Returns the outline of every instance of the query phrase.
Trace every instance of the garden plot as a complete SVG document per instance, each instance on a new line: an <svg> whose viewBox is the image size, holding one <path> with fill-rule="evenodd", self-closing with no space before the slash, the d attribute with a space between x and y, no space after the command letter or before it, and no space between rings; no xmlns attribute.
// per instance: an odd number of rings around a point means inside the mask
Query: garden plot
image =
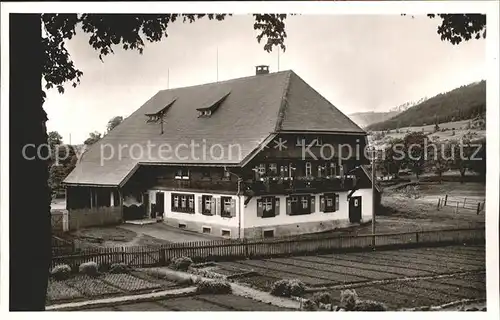
<svg viewBox="0 0 500 320"><path fill-rule="evenodd" d="M355 253L340 257L340 259L350 260L355 259L355 261L365 261L368 263L391 266L397 266L402 268L422 270L422 272L426 272L430 274L443 274L447 273L460 272L460 268L451 264L446 265L435 261L420 261L417 259L411 257L401 256L397 256L393 254L383 252L379 252L371 256L366 253Z"/></svg>
<svg viewBox="0 0 500 320"><path fill-rule="evenodd" d="M70 286L77 290L84 295L90 297L94 297L106 295L123 293L123 291L119 289L105 283L101 280L97 278L93 278L86 276L76 276L76 277L66 280L65 283Z"/></svg>
<svg viewBox="0 0 500 320"><path fill-rule="evenodd" d="M307 284L312 286L319 285L330 284L335 283L338 278L338 274L336 275L329 272L325 272L316 270L312 270L294 266L281 264L265 260L248 260L240 263L252 266L257 271L264 274L274 275L268 272L273 272L281 273L281 278L284 278L283 275L287 275L287 278L296 278L301 280Z"/></svg>
<svg viewBox="0 0 500 320"><path fill-rule="evenodd" d="M486 291L486 277L485 273L478 273L480 274L465 275L460 277L446 278L436 279L436 282L446 284L457 286L468 289L473 289L482 291Z"/></svg>
<svg viewBox="0 0 500 320"><path fill-rule="evenodd" d="M484 247L479 249L475 248L450 247L445 247L443 248L433 248L432 252L436 254L441 254L450 255L450 254L473 260L482 261L484 262L486 253Z"/></svg>
<svg viewBox="0 0 500 320"><path fill-rule="evenodd" d="M252 311L256 310L261 311L282 311L285 309L257 301L252 300L248 298L243 297L234 295L225 295L221 297L217 295L204 295L196 297L197 299L209 302L220 306L226 308L230 308L237 311Z"/></svg>
<svg viewBox="0 0 500 320"><path fill-rule="evenodd" d="M389 262L394 261L403 261L409 263L411 263L415 266L429 266L434 268L436 274L442 274L458 272L469 271L473 271L477 270L484 269L484 264L482 268L477 266L470 266L463 264L463 261L459 261L443 258L437 258L431 259L431 257L423 256L416 254L408 254L400 252L381 252L377 253L378 257L382 258Z"/></svg>
<svg viewBox="0 0 500 320"><path fill-rule="evenodd" d="M408 307L420 305L422 302L417 302L414 296L405 292L401 292L392 290L387 290L383 288L376 286L367 286L365 287L357 288L355 289L360 299L367 300L372 300L382 302L387 305L388 308L393 309L397 309L401 307ZM426 303L430 302L430 300L424 300L423 302Z"/></svg>
<svg viewBox="0 0 500 320"><path fill-rule="evenodd" d="M47 293L47 299L51 302L63 300L67 300L83 298L83 296L80 292L73 288L67 285L62 281L49 280L48 284Z"/></svg>
<svg viewBox="0 0 500 320"><path fill-rule="evenodd" d="M133 276L128 274L106 274L99 278L109 285L119 288L124 291L130 292L134 292L161 288L161 285L149 282L139 278Z"/></svg>
<svg viewBox="0 0 500 320"><path fill-rule="evenodd" d="M244 260L246 261L232 262L225 262L219 263L224 266L228 265L230 266L237 267L239 266L246 271L255 271L263 275L264 275L279 279L298 279L302 281L308 285L320 285L331 284L331 282L327 280L316 277L314 272L309 272L308 275L298 274L282 267L280 271L272 268L268 268L263 266L259 266L260 260Z"/></svg>
<svg viewBox="0 0 500 320"><path fill-rule="evenodd" d="M377 285L377 288L384 290L388 292L395 292L413 297L413 304L404 304L403 307L411 307L422 306L439 305L463 299L465 297L455 294L451 293L447 293L440 290L423 288L424 287L419 287L413 282L402 281L393 283L381 285Z"/></svg>
<svg viewBox="0 0 500 320"><path fill-rule="evenodd" d="M347 282L351 283L356 282L360 282L370 280L369 275L360 275L360 271L340 266L324 263L319 263L316 261L311 261L303 260L299 257L295 257L293 258L284 258L268 260L267 261L275 264L278 269L281 264L285 268L294 267L301 268L302 271L315 273L318 272L324 274L334 283L340 283ZM386 276L376 272L375 277L384 277ZM313 260L315 257L307 257Z"/></svg>
<svg viewBox="0 0 500 320"><path fill-rule="evenodd" d="M453 285L435 281L432 280L428 281L417 281L409 283L408 284L418 288L422 288L439 292L443 293L445 295L451 294L455 296L458 296L464 299L467 298L472 298L474 297L478 299L486 297L486 290L485 292L486 287L484 286L483 290L479 289L465 288L461 286Z"/></svg>
<svg viewBox="0 0 500 320"><path fill-rule="evenodd" d="M275 282L281 279L279 278L273 277L266 275L259 274L255 275L247 275L241 276L236 279L237 282L244 284L246 284L252 287L257 288L266 292L269 292L274 282Z"/></svg>
<svg viewBox="0 0 500 320"><path fill-rule="evenodd" d="M230 311L230 309L216 305L212 303L198 299L192 295L191 297L187 297L173 298L157 301L157 303L163 306L166 310L177 311Z"/></svg>
<svg viewBox="0 0 500 320"><path fill-rule="evenodd" d="M393 261L373 256L357 256L353 254L347 255L331 255L319 256L315 258L329 260L333 264L347 266L351 266L354 268L378 270L400 275L400 277L412 277L424 275L431 275L436 272L434 267L422 265L415 266L415 262ZM306 257L302 259L310 259L314 257Z"/></svg>
<svg viewBox="0 0 500 320"><path fill-rule="evenodd" d="M462 271L485 270L485 261L474 261L464 258L459 257L451 253L448 255L437 256L436 254L430 252L426 253L420 252L406 252L398 251L396 252L389 252L394 255L396 259L399 257L406 257L415 259L415 262L426 261L426 262L431 261L443 264L449 265L453 265L457 267Z"/></svg>
<svg viewBox="0 0 500 320"><path fill-rule="evenodd" d="M339 260L337 256L334 257L330 256L319 256L317 257L297 257L293 259L306 261L320 265L324 265L330 268L335 267L344 269L348 268L346 272L351 273L355 272L366 278L375 279L381 279L398 278L410 276L416 276L424 274L431 274L428 272L411 269L396 267L390 265L382 266L374 264L370 261Z"/></svg>
<svg viewBox="0 0 500 320"><path fill-rule="evenodd" d="M167 309L162 305L158 303L154 302L138 302L138 303L119 305L115 306L116 311L170 311Z"/></svg>

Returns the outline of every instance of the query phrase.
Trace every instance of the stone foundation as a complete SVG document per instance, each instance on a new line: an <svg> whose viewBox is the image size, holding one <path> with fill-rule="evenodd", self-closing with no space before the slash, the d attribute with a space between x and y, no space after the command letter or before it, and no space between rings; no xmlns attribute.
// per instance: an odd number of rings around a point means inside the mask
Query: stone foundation
<svg viewBox="0 0 500 320"><path fill-rule="evenodd" d="M264 238L264 231L270 230L274 230L274 237L292 236L302 234L323 232L332 230L340 228L346 228L357 224L351 224L348 219L334 220L318 222L304 222L296 224L274 225L264 226L260 227L246 228L243 229L243 233L245 238ZM363 222L371 221L366 219Z"/></svg>
<svg viewBox="0 0 500 320"><path fill-rule="evenodd" d="M167 224L167 225L185 230L191 231L199 233L203 233L203 228L206 227L211 228L210 233L206 234L219 237L238 239L238 227L220 225L220 224L211 223L207 223L196 221L187 220L172 218L169 217L164 219L163 223ZM224 230L230 231L230 236L223 236L221 232ZM186 228L180 228L179 225L184 224Z"/></svg>

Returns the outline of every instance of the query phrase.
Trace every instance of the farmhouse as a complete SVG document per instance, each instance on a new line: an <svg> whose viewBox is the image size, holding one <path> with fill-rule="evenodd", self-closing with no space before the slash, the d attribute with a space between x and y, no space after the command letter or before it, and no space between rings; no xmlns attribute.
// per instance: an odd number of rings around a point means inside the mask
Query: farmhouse
<svg viewBox="0 0 500 320"><path fill-rule="evenodd" d="M254 237L272 237L324 231L370 220L372 212L372 194L370 177L363 165L370 164L363 151L367 143L366 133L292 71L269 73L268 66L257 66L255 76L195 86L160 91L102 139L85 152L76 167L65 180L67 203L72 228L142 219L155 219L172 226L198 232L233 238Z"/></svg>

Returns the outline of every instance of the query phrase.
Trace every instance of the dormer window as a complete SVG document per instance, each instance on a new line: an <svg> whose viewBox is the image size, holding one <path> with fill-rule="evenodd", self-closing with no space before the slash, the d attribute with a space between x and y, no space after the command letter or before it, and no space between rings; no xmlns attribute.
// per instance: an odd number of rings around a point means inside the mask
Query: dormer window
<svg viewBox="0 0 500 320"><path fill-rule="evenodd" d="M212 113L211 110L202 110L204 111L199 111L199 117L210 117Z"/></svg>
<svg viewBox="0 0 500 320"><path fill-rule="evenodd" d="M155 123L163 119L163 118L172 105L176 100L178 98L172 98L167 104L160 107L145 114L148 118L147 123L151 123L151 122Z"/></svg>
<svg viewBox="0 0 500 320"><path fill-rule="evenodd" d="M212 96L212 99L211 99L200 108L197 109L198 113L198 117L202 118L209 117L215 112L230 93L230 91L226 90L228 91L222 91L222 93L219 92L216 96Z"/></svg>

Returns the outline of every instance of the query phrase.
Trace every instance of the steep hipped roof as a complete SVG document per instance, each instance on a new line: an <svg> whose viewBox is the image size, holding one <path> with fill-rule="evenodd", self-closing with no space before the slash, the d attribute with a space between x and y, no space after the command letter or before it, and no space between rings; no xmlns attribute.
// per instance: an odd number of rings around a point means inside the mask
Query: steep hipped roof
<svg viewBox="0 0 500 320"><path fill-rule="evenodd" d="M85 153L77 165L64 182L68 184L119 185L134 169L138 164L156 163L175 164L217 165L224 164L237 166L255 154L255 150L267 143L270 136L277 133L290 131L345 132L364 135L365 132L306 83L292 71L279 72L195 86L160 91ZM227 95L215 112L208 117L198 117L198 109L205 107L218 97ZM147 114L153 113L172 102L162 121L147 123ZM163 135L160 127L163 126Z"/></svg>

